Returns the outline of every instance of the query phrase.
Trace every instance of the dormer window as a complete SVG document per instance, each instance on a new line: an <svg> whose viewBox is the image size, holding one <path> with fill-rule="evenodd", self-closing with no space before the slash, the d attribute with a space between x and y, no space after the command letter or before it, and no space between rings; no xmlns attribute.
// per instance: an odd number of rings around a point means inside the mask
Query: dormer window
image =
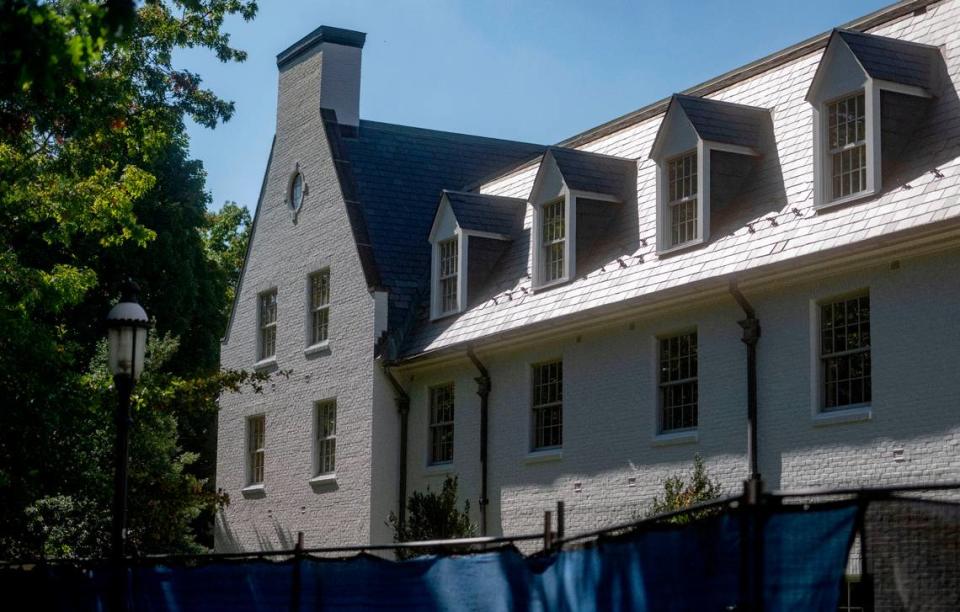
<svg viewBox="0 0 960 612"><path fill-rule="evenodd" d="M431 319L438 319L461 312L466 309L471 299L480 299L489 274L516 234L522 230L524 200L465 192L443 191L429 238L432 248L431 301Z"/></svg>
<svg viewBox="0 0 960 612"><path fill-rule="evenodd" d="M650 156L657 164L657 247L660 254L688 248L709 241L712 212L734 201L759 157L764 142L772 132L769 112L764 109L683 95L673 95L653 145Z"/></svg>
<svg viewBox="0 0 960 612"><path fill-rule="evenodd" d="M439 256L439 282L440 304L440 314L447 314L458 310L458 282L459 239L456 237L443 241L438 244Z"/></svg>
<svg viewBox="0 0 960 612"><path fill-rule="evenodd" d="M529 200L533 210L532 280L534 289L541 289L567 282L577 275L578 254L584 256L591 251L593 244L604 239L607 228L617 217L620 203L636 200L636 161L632 160L561 147L552 147L544 154Z"/></svg>
<svg viewBox="0 0 960 612"><path fill-rule="evenodd" d="M541 241L543 269L541 273L544 284L561 280L566 276L565 257L566 244L565 199L559 199L543 206L541 212Z"/></svg>
<svg viewBox="0 0 960 612"><path fill-rule="evenodd" d="M695 150L669 161L669 197L671 246L681 245L698 237L697 227L698 211L697 192L697 154Z"/></svg>
<svg viewBox="0 0 960 612"><path fill-rule="evenodd" d="M933 79L941 59L938 48L919 44L847 30L836 30L831 37L806 97L814 112L814 207L821 208L843 204L878 194L883 186L883 168L896 160L923 118L933 87Z"/></svg>

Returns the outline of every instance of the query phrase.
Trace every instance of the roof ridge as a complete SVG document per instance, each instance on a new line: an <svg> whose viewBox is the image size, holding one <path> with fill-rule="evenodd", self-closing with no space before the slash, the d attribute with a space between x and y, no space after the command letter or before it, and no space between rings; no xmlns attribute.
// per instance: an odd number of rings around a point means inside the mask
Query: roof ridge
<svg viewBox="0 0 960 612"><path fill-rule="evenodd" d="M526 201L524 198L482 193L470 191L466 191L455 189L441 189L442 193L456 195L463 195L471 197L490 199L496 199L516 201Z"/></svg>
<svg viewBox="0 0 960 612"><path fill-rule="evenodd" d="M390 130L408 132L416 132L425 135L433 135L441 139L449 139L455 137L474 139L480 140L492 143L503 143L533 147L545 148L547 146L540 144L466 133L460 132L454 132L423 127L377 121L366 119L360 119L360 128L379 129L386 131Z"/></svg>
<svg viewBox="0 0 960 612"><path fill-rule="evenodd" d="M681 93L676 93L671 96L673 97L701 101L735 107L750 111L759 112L770 112L769 108L762 107L739 103L702 96L697 96Z"/></svg>
<svg viewBox="0 0 960 612"><path fill-rule="evenodd" d="M912 46L927 50L938 50L937 46L902 39L879 35L847 28L835 28L834 31L841 35L846 34L865 37L868 38L877 38L890 41L893 41L899 44Z"/></svg>
<svg viewBox="0 0 960 612"><path fill-rule="evenodd" d="M635 162L635 158L622 157L613 155L600 153L576 148L574 147L568 147L557 145L552 145L547 148L547 150L558 150L567 151L578 154L583 154L601 158L604 158L616 161Z"/></svg>

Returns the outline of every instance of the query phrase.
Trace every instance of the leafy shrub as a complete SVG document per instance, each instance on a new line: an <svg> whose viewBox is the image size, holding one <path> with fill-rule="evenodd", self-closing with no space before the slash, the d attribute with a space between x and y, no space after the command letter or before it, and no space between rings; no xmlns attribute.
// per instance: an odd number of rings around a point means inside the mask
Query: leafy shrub
<svg viewBox="0 0 960 612"><path fill-rule="evenodd" d="M699 455L695 455L692 472L687 482L683 474L678 473L668 477L663 482L663 496L658 496L654 498L646 513L647 517L685 509L697 504L717 499L721 496L721 485L710 478L707 472L703 458ZM684 524L716 513L718 509L708 509L699 511L681 514L667 520L674 524Z"/></svg>
<svg viewBox="0 0 960 612"><path fill-rule="evenodd" d="M402 523L394 512L390 513L387 523L394 530L394 543L472 537L476 535L476 525L471 522L469 514L470 506L469 501L465 501L463 511L457 508L457 477L446 477L440 492L432 492L428 486L425 492L414 491L407 500L406 520ZM450 547L433 549L398 549L397 558L403 559L428 554L439 554L451 551Z"/></svg>

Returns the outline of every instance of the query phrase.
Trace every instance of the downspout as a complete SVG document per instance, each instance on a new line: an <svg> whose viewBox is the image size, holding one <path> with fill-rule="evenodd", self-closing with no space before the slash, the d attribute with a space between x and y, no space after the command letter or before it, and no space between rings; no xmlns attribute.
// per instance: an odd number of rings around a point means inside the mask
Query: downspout
<svg viewBox="0 0 960 612"><path fill-rule="evenodd" d="M489 503L488 494L488 475L487 464L489 395L491 387L491 380L488 371L475 354L472 348L468 348L467 355L480 374L475 380L477 384L477 393L480 398L480 456L481 478L481 489L479 502L481 523L481 536L488 536L487 509Z"/></svg>
<svg viewBox="0 0 960 612"><path fill-rule="evenodd" d="M408 420L410 404L410 397L393 375L388 364L383 362L383 371L394 389L396 406L400 417L400 455L399 459L400 465L398 484L398 520L401 527L405 525L406 494L407 484L407 457L408 435Z"/></svg>
<svg viewBox="0 0 960 612"><path fill-rule="evenodd" d="M731 281L729 288L730 292L745 314L745 319L737 321L743 330L742 342L747 346L747 399L748 453L750 474L749 485L752 494L759 494L761 487L761 475L758 468L757 428L757 363L756 350L758 341L761 335L761 328L754 309L739 290L735 281Z"/></svg>

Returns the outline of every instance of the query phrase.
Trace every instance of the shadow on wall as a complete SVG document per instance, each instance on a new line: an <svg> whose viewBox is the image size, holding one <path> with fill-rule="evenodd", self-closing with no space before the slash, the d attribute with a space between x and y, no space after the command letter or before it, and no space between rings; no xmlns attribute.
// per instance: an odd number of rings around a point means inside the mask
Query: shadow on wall
<svg viewBox="0 0 960 612"><path fill-rule="evenodd" d="M257 523L253 525L255 538L257 543L255 550L260 551L289 550L295 548L296 540L292 533L281 525L275 517L271 517L274 538L271 538L269 533L265 533ZM247 552L230 525L225 513L221 511L217 515L215 525L215 538L216 552L231 553Z"/></svg>

